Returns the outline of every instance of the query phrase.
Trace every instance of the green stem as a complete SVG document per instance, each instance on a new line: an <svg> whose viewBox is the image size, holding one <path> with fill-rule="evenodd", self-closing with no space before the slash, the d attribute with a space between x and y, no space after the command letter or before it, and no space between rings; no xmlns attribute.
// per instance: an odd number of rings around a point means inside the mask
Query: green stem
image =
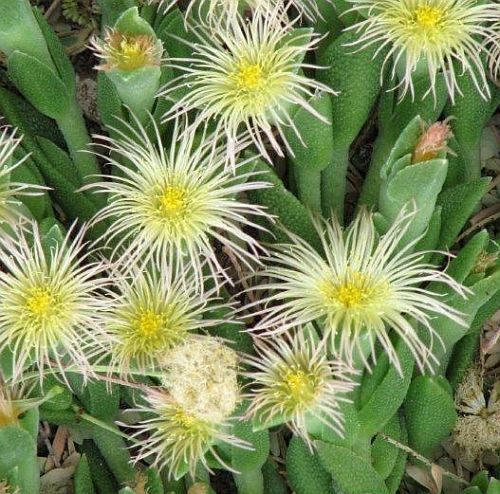
<svg viewBox="0 0 500 494"><path fill-rule="evenodd" d="M88 152L89 150L90 139L81 110L75 101L64 115L61 115L57 120L58 125L65 139L72 158L76 167L82 184L92 183L95 179L91 175L100 175L100 170L97 161L94 155Z"/></svg>
<svg viewBox="0 0 500 494"><path fill-rule="evenodd" d="M82 411L76 404L71 407L79 419L82 419L98 427L115 435L123 438L132 442L139 442L126 434L122 432L115 426L114 426L94 417L87 413Z"/></svg>
<svg viewBox="0 0 500 494"><path fill-rule="evenodd" d="M292 165L293 173L297 186L297 190L298 196L303 205L315 212L321 213L321 171L301 166L294 163Z"/></svg>
<svg viewBox="0 0 500 494"><path fill-rule="evenodd" d="M132 369L128 372L132 375L136 375L146 377L151 377L160 378L164 377L164 372L158 371L147 371L136 369ZM96 365L92 366L92 370L97 373L107 373L114 368L104 365ZM38 379L40 374L36 371L28 373L23 374L23 380ZM71 373L78 374L81 372L77 369L65 368L67 369L63 369L65 373ZM129 384L133 387L138 387L138 384L128 383L126 381L122 381L118 384L128 385ZM55 373L62 372L58 367L51 367L51 371Z"/></svg>
<svg viewBox="0 0 500 494"><path fill-rule="evenodd" d="M256 470L244 471L239 474L233 475L236 486L237 486L238 494L264 494L264 481L262 473L260 469Z"/></svg>
<svg viewBox="0 0 500 494"><path fill-rule="evenodd" d="M328 217L332 215L336 215L340 223L343 224L344 218L344 203L346 190L349 148L351 146L337 142L334 147L331 163L322 173L322 186L321 190L322 196L322 204L323 214Z"/></svg>
<svg viewBox="0 0 500 494"><path fill-rule="evenodd" d="M469 484L466 480L446 470L439 465L431 462L425 457L421 455L417 452L413 450L409 447L390 437L386 435L381 433L380 436L382 439L396 447L412 456L417 460L421 462L430 468L436 468L443 476L455 481L456 482L463 485L468 486Z"/></svg>

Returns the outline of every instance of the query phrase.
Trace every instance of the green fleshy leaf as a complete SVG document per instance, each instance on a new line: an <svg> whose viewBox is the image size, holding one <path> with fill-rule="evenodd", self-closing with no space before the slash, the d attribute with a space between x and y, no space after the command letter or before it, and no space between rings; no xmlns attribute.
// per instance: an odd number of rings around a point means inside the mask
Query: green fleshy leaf
<svg viewBox="0 0 500 494"><path fill-rule="evenodd" d="M262 468L262 472L264 481L264 494L287 494L288 492L287 485L283 477L279 474L278 469L275 463L270 459L268 459Z"/></svg>
<svg viewBox="0 0 500 494"><path fill-rule="evenodd" d="M296 494L334 494L331 476L325 469L320 462L318 456L312 453L301 438L294 436L289 443L286 455L286 465L288 481Z"/></svg>
<svg viewBox="0 0 500 494"><path fill-rule="evenodd" d="M472 324L466 335L462 338L454 345L452 354L447 369L447 376L454 389L462 381L466 374L475 363L479 347L481 333L484 323L493 316L500 306L500 290L486 303L477 311Z"/></svg>
<svg viewBox="0 0 500 494"><path fill-rule="evenodd" d="M164 490L161 478L159 473L156 468L149 468L146 472L146 490L148 494L164 494Z"/></svg>
<svg viewBox="0 0 500 494"><path fill-rule="evenodd" d="M405 244L413 240L422 234L428 226L434 210L438 195L442 188L447 172L447 160L436 159L421 163L407 166L403 169L390 175L382 184L379 202L380 212L392 223L397 217L405 206L410 205L410 209L415 203L416 213L412 218L411 223L401 242Z"/></svg>
<svg viewBox="0 0 500 494"><path fill-rule="evenodd" d="M370 437L381 430L385 425L394 415L404 401L410 383L414 365L414 360L411 352L402 340L398 340L395 347L401 366L403 376L400 375L394 366L389 366L383 360L383 354L381 358L383 368L387 368L387 371L382 378L358 413L358 416L361 427L360 434L364 437Z"/></svg>
<svg viewBox="0 0 500 494"><path fill-rule="evenodd" d="M365 458L359 456L349 449L326 443L319 442L317 445L318 456L324 468L332 475L335 487L341 491L351 494L387 494L388 490L382 478Z"/></svg>
<svg viewBox="0 0 500 494"><path fill-rule="evenodd" d="M74 97L76 90L76 84L75 73L71 62L65 51L63 46L58 37L48 23L44 16L38 9L34 9L34 14L37 22L44 36L53 63L61 80L65 85L68 92L71 97Z"/></svg>
<svg viewBox="0 0 500 494"><path fill-rule="evenodd" d="M47 63L50 63L50 57L44 39L43 35L38 26L33 14L32 8L28 0L3 0L0 4L0 51L4 52L8 57L17 50L32 56Z"/></svg>
<svg viewBox="0 0 500 494"><path fill-rule="evenodd" d="M39 429L39 420L40 422L38 407L32 408L25 412L19 419L19 426L30 434L34 442L36 442L38 437Z"/></svg>
<svg viewBox="0 0 500 494"><path fill-rule="evenodd" d="M138 7L131 7L124 11L118 18L114 26L115 29L122 34L129 36L149 36L156 38L155 32L148 22L141 17L139 13Z"/></svg>
<svg viewBox="0 0 500 494"><path fill-rule="evenodd" d="M474 235L459 252L456 257L452 259L447 268L446 273L458 282L463 283L473 268L476 262L478 257L488 244L489 239L489 235L487 231L483 230ZM439 293L443 293L447 291L446 285L441 284L432 284L429 288Z"/></svg>
<svg viewBox="0 0 500 494"><path fill-rule="evenodd" d="M404 405L409 444L411 448L425 456L430 457L433 451L452 431L457 419L457 413L452 395L445 390L439 381L445 379L441 377L418 376L411 384Z"/></svg>
<svg viewBox="0 0 500 494"><path fill-rule="evenodd" d="M296 234L308 242L315 250L322 251L321 242L312 222L310 215L306 208L302 205L296 197L287 190L272 168L261 161L256 161L256 171L260 172L259 179L271 183L274 187L249 191L247 194L251 202L259 204L266 207L269 213L276 216L281 224L288 230ZM287 235L278 227L274 225L269 225L277 241L281 242L285 242L289 240Z"/></svg>
<svg viewBox="0 0 500 494"><path fill-rule="evenodd" d="M460 147L460 152L464 159L463 180L467 182L479 179L480 175L480 143L482 131L485 125L487 120L491 114L490 101L481 96L469 74L465 74L457 77L457 81L462 93L456 95L454 103L450 101L444 110L445 115L451 117L450 124L454 135Z"/></svg>
<svg viewBox="0 0 500 494"><path fill-rule="evenodd" d="M378 434L372 444L371 451L372 466L383 479L387 479L395 467L399 454L399 449L387 441ZM397 412L390 421L385 426L382 431L382 433L398 441L401 439L400 422L399 414Z"/></svg>
<svg viewBox="0 0 500 494"><path fill-rule="evenodd" d="M407 128L411 121L417 117L420 121L434 122L441 113L448 96L443 74L438 74L436 78L436 99L430 96L423 97L427 91L430 83L427 75L414 81L415 97L408 93L403 100L394 105L394 101L396 97L395 91L382 91L379 115L378 135L374 145L372 159L363 187L359 203L373 206L377 204L381 180L380 173L381 169L386 162L396 141L399 137L402 129Z"/></svg>
<svg viewBox="0 0 500 494"><path fill-rule="evenodd" d="M415 245L414 252L431 251L437 247L439 240L441 228L441 207L437 206L431 216L427 230L423 236ZM427 264L433 256L433 252L427 252L421 261Z"/></svg>
<svg viewBox="0 0 500 494"><path fill-rule="evenodd" d="M455 309L460 311L465 324L461 324L443 315L437 316L432 323L434 329L441 338L441 342L435 342L434 347L431 349L437 361L443 366L448 362L442 358L446 353L450 353L455 343L466 334L472 323L476 314L482 305L488 302L500 288L500 271L480 281L471 287L472 293L468 295L466 300L458 294L453 295L446 300L447 304Z"/></svg>
<svg viewBox="0 0 500 494"><path fill-rule="evenodd" d="M389 492L389 494L395 494L398 490L400 486L405 471L408 454L403 449L399 449L398 457L394 466L393 470L385 482ZM401 415L400 418L401 444L407 444L407 434L406 427L404 421L404 419Z"/></svg>
<svg viewBox="0 0 500 494"><path fill-rule="evenodd" d="M265 462L269 453L269 434L267 430L259 431L253 431L252 424L249 420L239 420L234 425L232 431L233 435L251 444L253 450L242 449L236 446L231 446L231 465L237 472L246 472L259 470Z"/></svg>
<svg viewBox="0 0 500 494"><path fill-rule="evenodd" d="M19 90L33 106L42 113L54 119L58 118L66 113L72 102L72 97L65 85L51 67L31 56L16 50L9 58L8 63L8 70L9 76Z"/></svg>
<svg viewBox="0 0 500 494"><path fill-rule="evenodd" d="M452 246L457 236L474 210L477 204L483 196L490 181L490 178L482 178L477 180L456 186L446 190L441 193L436 203L442 207L442 229L440 237L439 248L448 248Z"/></svg>
<svg viewBox="0 0 500 494"><path fill-rule="evenodd" d="M332 105L330 93L321 93L318 95L313 95L309 101L309 103L318 113L329 121L329 123L323 122L304 108L299 107L293 115L292 119L297 129L300 133L300 139L292 129L293 128L285 127L285 136L290 146L294 156L291 159L295 166L308 171L321 171L329 164L333 150L332 115Z"/></svg>
<svg viewBox="0 0 500 494"><path fill-rule="evenodd" d="M95 494L93 483L87 457L84 453L81 458L76 469L74 478L75 494Z"/></svg>
<svg viewBox="0 0 500 494"><path fill-rule="evenodd" d="M26 458L31 456L36 457L36 445L30 433L25 430L15 426L6 426L1 428L0 429L0 477L5 475L17 465L19 465Z"/></svg>

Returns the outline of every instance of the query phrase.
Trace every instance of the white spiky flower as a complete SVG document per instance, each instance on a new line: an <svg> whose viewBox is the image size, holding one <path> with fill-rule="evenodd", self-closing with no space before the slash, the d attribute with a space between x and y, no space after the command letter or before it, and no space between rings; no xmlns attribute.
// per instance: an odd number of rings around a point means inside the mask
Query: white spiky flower
<svg viewBox="0 0 500 494"><path fill-rule="evenodd" d="M19 228L14 228L15 237L0 237L0 261L5 268L0 273L0 352L8 349L12 352L14 380L20 377L23 371L29 365L36 363L41 381L47 371L46 367L57 366L59 372L64 376L66 367L70 367L87 377L91 372L89 360L98 350L102 343L103 309L106 303L98 292L109 282L102 274L106 266L101 262L88 262L91 251L84 252L84 228L76 232L71 228L62 242L55 242L49 246L44 243L36 223L32 223L28 233Z"/></svg>
<svg viewBox="0 0 500 494"><path fill-rule="evenodd" d="M2 128L0 126L0 224L12 225L19 223L19 220L27 217L20 202L16 197L26 195L40 195L40 190L44 190L47 188L31 184L13 183L11 179L12 171L23 164L28 159L28 155L17 161L14 160L14 155L22 140L22 137L17 137L15 129L13 132L7 125Z"/></svg>
<svg viewBox="0 0 500 494"><path fill-rule="evenodd" d="M103 146L110 151L109 162L121 171L121 175L104 176L103 181L89 186L109 195L108 204L96 216L93 221L97 222L109 218L113 221L106 233L107 244L114 246L111 257L121 256L124 265L131 266L138 263L142 266L151 260L161 267L171 266L177 272L187 272L192 269L201 285L203 265L207 262L213 275L223 272L215 253L214 241L232 250L245 263L256 262L260 247L257 241L243 230L244 225L260 228L250 220L249 216L267 216L262 207L241 200L240 194L255 189L267 187L268 183L252 181L254 173L248 170L249 160L238 162L235 175L225 167L225 148L219 145L210 137L185 132L186 122L176 119L170 149L164 149L156 126L156 142L152 142L144 129L137 123L138 129L127 127L127 134L117 130L121 138L115 139L99 136ZM124 160L131 165L127 166L122 165Z"/></svg>
<svg viewBox="0 0 500 494"><path fill-rule="evenodd" d="M307 101L318 91L332 92L330 88L302 74L302 69L312 67L302 61L306 53L314 48L319 40L310 30L294 31L293 24L286 20L281 10L276 9L271 13L257 11L250 21L238 16L228 19L223 28L210 30L198 27L200 41L190 45L193 52L189 59L172 59L171 64L184 74L174 79L160 93L167 97L182 92L183 96L175 102L164 118L168 120L178 114L198 110L192 127L196 127L208 121L214 121L216 135L224 135L227 141L229 162L234 162L234 148L240 140L240 132L249 136L265 159L271 160L266 148L265 137L278 155L283 155L281 145L275 135L275 128L287 147L284 128L291 127L300 137L300 130L294 126L291 115L298 107L302 107L321 120L326 120Z"/></svg>
<svg viewBox="0 0 500 494"><path fill-rule="evenodd" d="M153 464L161 469L167 468L171 477L180 478L188 471L193 475L199 461L210 471L204 455L209 452L228 470L234 471L217 452L216 444L224 443L233 446L250 449L250 444L230 434L231 421L240 397L240 392L237 380L237 358L235 352L223 345L221 341L207 336L192 340L173 349L165 358L167 364L164 380L166 389L162 390L149 389L145 396L146 404L137 410L153 415L136 426L138 436L149 436L138 443L139 451L135 460L150 458Z"/></svg>
<svg viewBox="0 0 500 494"><path fill-rule="evenodd" d="M240 13L245 9L258 10L271 12L277 8L281 8L286 13L292 6L300 16L303 16L310 20L314 20L320 16L318 6L315 0L189 0L186 7L186 16L192 12L196 13L201 20L206 20L215 27ZM166 12L178 2L175 0L148 0L148 4L156 4L161 11Z"/></svg>
<svg viewBox="0 0 500 494"><path fill-rule="evenodd" d="M421 368L432 359L432 347L435 337L441 340L431 324L434 316L444 316L464 325L461 313L445 303L440 296L426 289L425 284L432 282L440 283L464 296L469 291L431 264L422 260L427 252L413 252L417 239L401 247L401 241L409 227L414 213L403 210L387 232L378 239L372 214L363 208L345 233L336 219L317 221L315 225L322 242L325 258L306 242L290 233L291 243L278 245L272 254L265 272L272 280L259 287L272 292L261 302L268 306L260 311L263 316L256 328L276 332L275 325L281 330L315 321L320 324L334 351L352 363L354 354L365 355L363 348L366 334L372 345L377 338L393 363L400 371L399 361L389 335L393 332L399 335L412 352ZM419 337L415 326L418 322L430 335L429 347ZM370 365L365 357L365 365Z"/></svg>
<svg viewBox="0 0 500 494"><path fill-rule="evenodd" d="M111 343L111 355L110 366L111 372L117 372L125 378L133 371L140 371L147 374L147 370L155 370L163 362L166 352L185 341L191 333L216 324L220 321L204 317L208 311L217 307L212 301L210 291L200 294L197 289L197 283L195 279L167 268L159 272L151 268L147 270L135 270L130 274L115 273L114 289L110 294L106 331Z"/></svg>
<svg viewBox="0 0 500 494"><path fill-rule="evenodd" d="M496 80L498 85L500 85L500 19L493 27L495 34L492 38L487 41L487 44L489 48L489 67L492 77Z"/></svg>
<svg viewBox="0 0 500 494"><path fill-rule="evenodd" d="M485 99L491 96L481 56L487 49L483 41L489 39L495 34L491 23L500 20L500 4L489 2L477 2L473 0L349 0L354 4L353 8L363 13L366 18L350 28L361 32L360 39L353 44L364 47L379 43L381 47L390 46L384 65L393 59L392 77L393 81L399 74L401 91L400 96L404 96L409 90L413 96L413 78L416 71L424 70L428 73L430 82L429 92L435 93L436 76L439 71L443 72L448 92L453 102L456 92L461 93L456 74L467 72L473 80L477 89Z"/></svg>
<svg viewBox="0 0 500 494"><path fill-rule="evenodd" d="M245 361L251 369L245 374L251 379L249 397L251 403L246 414L264 428L284 422L288 422L294 433L300 436L311 446L310 431L312 427L317 429L317 424L322 424L342 437L344 419L340 407L342 403L350 401L346 395L354 389L354 384L350 377L353 372L343 361L333 361L328 358L325 345L314 342L313 337L305 337L301 331L292 336L286 334L267 339L257 339L255 343L257 355L247 357Z"/></svg>
<svg viewBox="0 0 500 494"><path fill-rule="evenodd" d="M106 71L118 70L128 72L146 67L157 66L161 65L161 59L163 51L163 47L161 42L152 36L142 34L138 35L134 35L124 34L115 29L109 29L105 32L104 39L96 37L91 38L90 47L94 53L102 62L95 69Z"/></svg>

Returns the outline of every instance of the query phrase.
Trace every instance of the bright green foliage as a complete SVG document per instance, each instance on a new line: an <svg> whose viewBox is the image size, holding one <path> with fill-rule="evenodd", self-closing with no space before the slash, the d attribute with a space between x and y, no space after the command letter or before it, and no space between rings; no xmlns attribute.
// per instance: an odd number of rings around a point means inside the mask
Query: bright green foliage
<svg viewBox="0 0 500 494"><path fill-rule="evenodd" d="M210 469L235 486L238 494L395 494L400 488L408 458L407 447L429 458L454 427L457 417L452 391L476 361L482 326L500 307L498 260L478 269L479 257L499 251L491 238L497 227L486 223L481 230L464 231L487 191L490 202L495 191L488 191L489 178L481 178L480 147L483 130L500 101L498 88L489 102L480 96L469 76L459 76L462 94L450 102L443 74L437 76L434 95L423 97L429 86L428 76L414 71L414 96L391 91L383 63L390 47L374 44L362 49L351 44L359 39L360 30L342 31L364 17L346 0L317 0L320 18L299 20L290 30L292 39L312 41L316 33L326 35L305 55L303 72L308 78L320 80L339 94L304 94L311 108L293 107L289 112L300 138L283 122L288 154L271 165L258 158L237 170L255 174L247 180L268 182L270 186L243 193L238 189L240 177L235 177L230 198L265 207L272 219L256 218L265 231L245 226L245 231L267 246L290 241L287 231L305 240L314 250L326 255L312 218L336 214L343 223L364 204L373 210L376 235L384 235L402 211L416 210L399 248L418 238L413 251L440 250L422 255L425 260L471 290L463 297L447 285L419 285L464 315L462 324L438 313L430 322L437 335L432 348L434 376L425 368L416 370L414 357L394 331L388 333L402 368L392 366L380 343L367 350L374 357L369 371L356 354L354 380L358 385L338 407L343 416L343 435L338 434L316 417L304 413L303 433L310 443L285 427L286 418L278 412L273 423L245 419L247 388L253 385L243 360L238 369L238 405L223 421L207 426L199 450L179 453L181 467L170 473L169 458L163 471L151 466L166 452L157 443L135 464L132 457L140 450L120 421L130 418L135 425L154 416L143 391L165 387L163 368L147 369L130 384L117 372L111 379L84 379L71 369L67 374L70 386L48 371L42 382L27 387L28 398L42 401L0 427L0 480L6 479L23 494L39 494L40 473L36 458L39 420L67 427L81 456L74 475L74 494L221 494ZM124 180L123 172L99 165L92 153L81 153L91 142L77 101L75 70L58 33L49 24L53 17L32 9L29 0L0 0L0 49L5 56L5 70L0 69L0 112L23 138L11 162L30 156L4 180L51 187L39 196L18 197L39 225L42 247L48 255L60 243L72 222L89 222L111 199L78 190L95 180L89 175L106 174L106 181ZM123 35L148 37L156 55L132 70L107 64L105 56L97 77L99 123L92 124L98 134L134 140L132 125L138 119L151 139L158 128L162 148L169 149L175 124L161 121L173 104L193 89L176 78L187 71L177 68L193 55L193 43L204 43L203 36L221 36L224 16L215 17L220 29L202 27L210 0L206 0L203 14L197 13L198 0L186 18L186 1L165 12L154 2L134 0L97 0L101 11L101 39L106 43L106 29L114 28ZM246 289L253 291L268 260L265 254L240 264L219 247L223 237L207 240L232 287L216 289L216 279L201 282L211 297L209 315L215 324L197 331L196 338L219 337L241 354L255 354L255 338L245 331L265 317L267 308L280 301L270 295L268 306L239 306L247 302ZM192 194L174 182L150 191L153 215L162 209L164 228L173 216L184 217ZM454 136L438 152L425 162L414 159L413 152L427 125L441 118L448 118ZM332 298L348 307L364 301L364 279L346 269L350 280L334 286ZM266 84L258 65L244 60L230 76L247 92ZM500 481L482 473L473 478L463 494L500 494ZM199 434L193 424L202 419L176 402L175 434ZM289 393L312 393L300 372L290 372L283 379ZM0 357L2 384L10 377L16 349L6 348ZM109 220L91 228L85 238L94 240L110 230L114 220L111 214ZM149 336L157 321L150 313L137 326ZM321 332L321 315L308 326L284 331ZM429 331L410 320L422 340L430 345ZM131 163L115 155L116 162L137 171L148 163ZM235 159L239 160L256 154L255 142ZM284 108L270 108L270 122L276 122ZM159 97L162 87L179 82L179 88ZM250 0L240 5L240 13L251 13L254 4ZM107 354L99 355L94 363L106 371ZM100 276L110 276L109 291L116 295L112 269ZM171 263L181 260L183 245L179 244ZM262 142L274 159L269 133ZM120 269L131 267L127 258L115 261ZM209 273L203 257L199 257L202 277ZM30 356L27 374L33 376L36 362ZM324 290L322 286L306 285L298 291ZM240 448L232 436L250 444L250 449ZM102 249L96 253L109 263L108 251ZM123 414L121 409L143 407L141 411ZM221 123L216 120L204 123L210 130ZM310 112L310 108L328 120L326 124ZM353 186L346 201L348 174ZM195 123L196 108L185 117ZM105 47L94 44L99 54L106 55ZM233 231L234 245L244 248ZM228 466L240 473L219 472ZM329 292L325 294L324 305L331 303ZM194 148L203 137L197 131ZM334 354L325 346L327 360ZM140 269L165 269L147 265ZM351 153L354 167L348 170Z"/></svg>
<svg viewBox="0 0 500 494"><path fill-rule="evenodd" d="M378 135L374 145L372 160L367 172L359 202L373 207L377 204L382 177L380 173L392 149L402 130L418 115L423 122L434 122L439 116L446 102L446 89L444 79L439 73L436 82L436 102L431 97L423 98L423 94L427 91L429 82L426 76L414 81L415 91L415 98L408 93L402 101L397 101L397 94L393 91L383 91L380 98L380 104L378 124Z"/></svg>
<svg viewBox="0 0 500 494"><path fill-rule="evenodd" d="M379 211L391 225L405 206L415 207L416 213L412 220L411 225L402 240L402 244L409 242L421 235L427 228L435 208L437 198L444 183L447 171L447 161L443 159L434 159L412 165L411 155L422 132L423 123L419 116L410 122L397 141L386 163L382 168L380 174L382 178L379 201Z"/></svg>
<svg viewBox="0 0 500 494"><path fill-rule="evenodd" d="M400 450L385 439L382 434L392 438L393 439L399 441L401 440L401 429L399 413L398 413L385 425L380 434L376 436L372 444L371 451L372 465L382 478L387 479L393 471L399 456Z"/></svg>
<svg viewBox="0 0 500 494"><path fill-rule="evenodd" d="M244 472L260 470L267 459L269 452L269 434L267 430L263 431L253 432L251 422L247 421L238 421L233 428L233 434L238 437L248 442L252 446L252 450L246 450L233 446L231 449L231 463L234 469L240 472Z"/></svg>
<svg viewBox="0 0 500 494"><path fill-rule="evenodd" d="M447 303L464 314L463 318L466 324L461 324L439 315L433 322L433 327L441 337L442 343L437 343L434 345L433 352L437 360L435 360L441 364L443 371L447 363L442 360L442 356L447 353L448 357L455 343L466 334L478 310L492 298L497 293L500 288L500 271L484 279L479 281L469 288L473 291L465 300L462 296L455 294L447 299Z"/></svg>
<svg viewBox="0 0 500 494"><path fill-rule="evenodd" d="M438 205L442 207L442 227L439 244L439 248L450 248L455 241L457 236L485 192L490 180L489 178L483 178L455 186L444 191L438 198Z"/></svg>
<svg viewBox="0 0 500 494"><path fill-rule="evenodd" d="M262 189L251 191L248 194L250 200L267 208L269 213L278 218L280 223L284 228L297 235L309 242L311 246L317 249L321 249L321 244L313 225L308 211L292 193L287 190L282 182L268 165L258 160L255 167L256 171L260 172L260 179L272 184L273 188ZM279 225L266 225L272 232L276 241L286 241L288 237L279 227Z"/></svg>
<svg viewBox="0 0 500 494"><path fill-rule="evenodd" d="M318 212L321 212L321 171L329 165L334 150L332 120L332 110L331 95L324 93L311 97L309 103L314 110L327 119L329 123L323 122L309 112L300 107L293 115L293 122L300 133L300 140L291 127L284 132L293 153L290 159L293 166L292 170L297 186L299 198L303 204Z"/></svg>
<svg viewBox="0 0 500 494"><path fill-rule="evenodd" d="M348 164L349 149L354 140L361 130L375 102L380 90L380 73L385 51L383 50L374 58L375 53L378 47L374 44L368 49L355 51L352 46L345 46L356 39L356 34L352 32L344 33L332 42L319 59L319 64L329 68L317 72L318 78L340 93L332 99L333 130L334 134L333 143L333 153L329 167L323 173L322 195L323 213L328 216L333 210L342 222L346 187L346 175Z"/></svg>
<svg viewBox="0 0 500 494"><path fill-rule="evenodd" d="M290 441L286 455L286 464L288 475L288 480L291 486L297 494L334 494L331 476L321 464L317 455L313 455L303 440L295 436Z"/></svg>
<svg viewBox="0 0 500 494"><path fill-rule="evenodd" d="M469 182L477 180L480 176L480 141L483 128L489 118L495 109L491 101L480 96L469 73L460 77L460 86L464 96L458 94L453 105L450 101L444 111L445 116L454 117L450 122L458 147L455 151L457 155L456 161L462 161L463 169L455 169L454 174L447 182L447 186L454 186L461 182Z"/></svg>
<svg viewBox="0 0 500 494"><path fill-rule="evenodd" d="M401 365L403 375L399 374L395 367L389 366L383 354L375 367L381 366L381 371L374 371L374 379L370 381L370 386L373 391L365 397L365 401L360 408L358 415L361 428L360 434L364 437L370 437L382 429L387 422L392 418L404 401L409 386L414 365L414 361L410 351L401 340L396 343L396 349Z"/></svg>
<svg viewBox="0 0 500 494"><path fill-rule="evenodd" d="M36 441L29 432L19 427L12 425L8 425L0 428L0 478L8 476L15 470L16 485L13 487L20 487L22 494L38 494L39 490L39 474L38 465L36 459Z"/></svg>
<svg viewBox="0 0 500 494"><path fill-rule="evenodd" d="M387 494L387 488L382 478L370 464L366 459L358 455L349 449L321 442L318 446L318 455L322 465L333 477L334 487L342 491L346 491L352 494L364 494L368 492L375 494Z"/></svg>
<svg viewBox="0 0 500 494"><path fill-rule="evenodd" d="M95 494L93 483L87 457L83 455L80 460L76 470L74 478L75 494Z"/></svg>
<svg viewBox="0 0 500 494"><path fill-rule="evenodd" d="M470 482L470 486L466 488L463 492L463 494L500 494L500 480L494 478L490 478L487 473L488 472L484 471L477 474Z"/></svg>
<svg viewBox="0 0 500 494"><path fill-rule="evenodd" d="M270 459L268 459L262 468L262 472L264 481L264 494L287 494L288 491L286 483L283 477L279 474L278 469L275 463Z"/></svg>
<svg viewBox="0 0 500 494"><path fill-rule="evenodd" d="M407 431L410 447L424 456L430 456L434 450L444 438L446 438L453 429L457 418L453 396L443 387L443 383L449 386L445 378L437 377L419 376L413 380L408 392L404 405Z"/></svg>

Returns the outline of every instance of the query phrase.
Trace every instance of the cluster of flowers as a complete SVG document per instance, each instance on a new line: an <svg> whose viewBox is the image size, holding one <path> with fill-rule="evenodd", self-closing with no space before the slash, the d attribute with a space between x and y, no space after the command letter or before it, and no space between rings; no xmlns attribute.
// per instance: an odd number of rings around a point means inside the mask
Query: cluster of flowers
<svg viewBox="0 0 500 494"><path fill-rule="evenodd" d="M302 73L312 67L302 60L319 40L307 30L290 37L294 22L287 20L290 7L308 17L319 15L314 1L269 5L264 1L250 2L253 13L249 20L241 15L237 2L205 1L205 23L195 25L200 41L192 45L192 58L167 62L184 73L163 89L159 97L177 96L164 121L174 121L170 148L164 149L159 129L151 122L155 138L140 124L120 127L113 138L99 136L103 154L115 173L90 186L108 197L107 203L90 224L106 224L106 236L93 246L85 243L85 229L72 228L61 241L48 246L35 221L14 222L21 212L13 197L34 192L10 186L2 188L3 221L10 226L0 238L0 350L12 351L14 379L21 379L26 368L36 364L41 381L48 370L62 376L75 371L92 380L101 370L131 381L135 375L161 375L161 387L147 390L141 411L150 412L149 418L136 426L140 438L137 460L154 455L154 463L180 476L186 463L191 472L208 451L224 465L214 446L222 441L241 447L250 446L231 434L231 422L244 399L249 401L242 417L264 427L285 421L312 446L308 432L318 421L342 435L342 402L354 387L356 371L369 364L378 342L398 368L399 364L391 336L398 335L410 349L421 368L432 365L432 347L418 336L421 329L438 340L431 318L438 313L459 322L462 315L423 287L429 282L438 282L465 296L466 289L425 261L425 253L413 251L419 238L405 245L402 241L414 213L404 210L385 235L377 236L373 214L363 210L345 231L334 218L314 221L322 248L321 254L301 238L288 233L288 242L265 248L248 232L262 230L262 218L270 219L265 210L244 200L245 192L270 186L264 181L257 181L251 165L256 158L244 150L253 144L264 159L271 161L270 148L279 155L288 145L282 128L294 126L290 113L297 105L315 114L308 101L315 93L332 90ZM488 25L499 18L498 4L476 4L471 0L396 0L376 1L359 0L352 7L366 12L366 20L355 26L363 32L359 44L391 43L396 77L398 62L406 60L401 85L411 91L412 75L422 60L427 64L432 89L437 70L446 72L451 97L457 89L454 61L470 72L483 95L488 91L478 52L498 48L497 31ZM102 68L140 63L160 64L162 52L144 36L137 40L110 31L104 40L93 43L103 61ZM236 311L217 298L229 276L220 262L220 248L232 254L261 281L252 289L264 295ZM258 321L251 328L256 356L239 355L222 340L202 333L239 313ZM19 141L5 130L0 143L0 164L5 166ZM246 389L239 384L239 373L249 380Z"/></svg>

